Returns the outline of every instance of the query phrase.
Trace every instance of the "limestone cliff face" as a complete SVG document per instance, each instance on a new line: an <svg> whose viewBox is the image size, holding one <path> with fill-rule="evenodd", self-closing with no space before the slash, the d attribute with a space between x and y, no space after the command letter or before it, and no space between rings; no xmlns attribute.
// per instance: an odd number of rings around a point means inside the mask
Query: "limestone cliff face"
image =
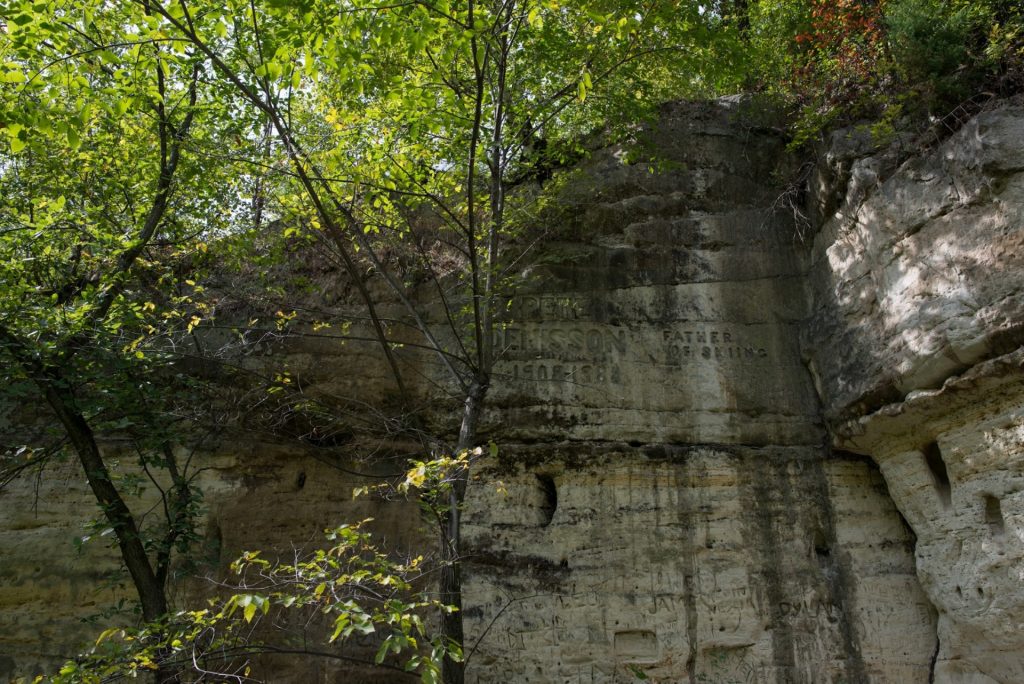
<svg viewBox="0 0 1024 684"><path fill-rule="evenodd" d="M636 669L658 682L927 681L935 640L933 612L914 575L911 534L901 521L870 461L830 450L812 380L801 355L799 331L808 314L802 248L786 213L774 210L783 179L792 172L781 137L747 123L735 103L712 106L681 105L667 110L660 126L650 133L664 170L653 176L645 164L624 165L612 149L590 161L564 201L574 206L575 241L547 245L555 253L530 273L536 291L519 293L513 304L514 322L501 336L506 352L494 401L495 419L503 422L502 462L492 469L507 494L479 485L470 495L468 540L472 548L468 597L471 642L486 632L469 670L476 682L634 682ZM545 442L517 447L508 437Z"/></svg>
<svg viewBox="0 0 1024 684"><path fill-rule="evenodd" d="M484 463L469 490L465 521L468 678L474 682L574 683L657 682L1012 682L1024 680L1024 547L1024 417L1024 173L1024 110L1008 106L984 113L943 143L915 153L874 152L853 134L837 135L817 163L812 199L813 231L796 230L782 190L799 167L774 129L758 125L736 101L670 106L648 136L660 160L655 173L612 148L598 152L575 173L549 238L512 294L485 431L501 445L498 461ZM0 681L58 661L89 636L76 619L110 599L91 590L98 573L113 566L109 550L90 546L76 558L67 539L92 507L73 468L48 481L33 514L31 485L0 492ZM324 449L252 438L213 449L205 475L213 568L246 549L309 541L325 526L373 514L388 542L407 549L427 538L412 508L347 500L360 478L323 464ZM385 374L373 351L306 340L262 357L268 368L284 361L316 391L382 397ZM268 681L353 681L333 665L302 663L268 673ZM354 681L398 681L364 673Z"/></svg>
<svg viewBox="0 0 1024 684"><path fill-rule="evenodd" d="M1007 105L977 116L948 140L916 155L895 169L884 154L851 159L849 142L837 141L831 167L833 178L843 200L816 237L809 281L813 309L805 330L805 344L837 446L870 455L880 466L893 500L915 532L917 573L940 618L936 681L1007 682L1024 680L1024 598L1020 590L1024 561L1024 423L1024 362L1020 348L1024 335L1024 107ZM828 351L836 344L846 353Z"/></svg>

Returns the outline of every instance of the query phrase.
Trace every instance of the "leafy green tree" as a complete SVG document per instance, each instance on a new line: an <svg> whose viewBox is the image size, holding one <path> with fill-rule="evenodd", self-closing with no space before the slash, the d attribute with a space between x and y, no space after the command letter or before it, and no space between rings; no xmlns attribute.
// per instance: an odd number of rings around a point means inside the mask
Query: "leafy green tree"
<svg viewBox="0 0 1024 684"><path fill-rule="evenodd" d="M317 240L342 263L401 399L417 389L398 346L432 353L445 391L456 398L458 418L436 430L430 445L438 458L413 465L412 474L442 464L444 488L427 487L425 499L438 527L445 682L462 682L461 510L497 360L496 334L506 322L505 301L536 237L531 204L558 165L580 155L579 140L597 130L614 137L669 98L720 93L751 82L803 105L802 130L808 139L826 124L876 109L901 79L923 87L960 73L963 62L1006 71L1020 57L1021 11L1006 0L941 3L913 0L868 3L791 0L412 0L396 3L385 0L143 0L65 3L12 1L0 3L0 342L8 398L28 387L50 407L103 510L151 625L168 611L166 591L172 554L192 539L198 502L188 468L172 446L180 418L167 409L182 395L157 390L153 378L169 379L160 389L188 389L192 381L169 366L168 341L180 341L208 316L192 273L215 236L245 251L248 237L272 228ZM102 435L127 436L137 446L141 470L160 469L166 521L156 537L141 529L125 498L136 483L114 472L101 446ZM10 450L4 478L40 466L51 451L26 444ZM396 304L405 310L399 321L380 314Z"/></svg>
<svg viewBox="0 0 1024 684"><path fill-rule="evenodd" d="M980 93L1012 95L1024 84L1024 14L1019 3L1005 0L889 0L869 2L814 0L758 0L747 4L748 29L745 33L747 82L751 87L769 92L792 104L797 112L791 121L796 146L817 138L824 129L864 121L881 120L884 128L903 116L904 128L943 116Z"/></svg>
<svg viewBox="0 0 1024 684"><path fill-rule="evenodd" d="M260 622L327 621L328 642L343 641L354 636L383 634L374 661L377 666L418 673L423 684L437 684L448 642L427 632L428 612L445 608L414 585L422 585L423 557L415 557L403 562L394 560L373 545L370 534L363 529L368 520L327 531L331 546L297 557L290 563L265 561L258 552L245 552L231 567L240 580L240 592L198 610L181 611L137 628L110 628L101 633L90 651L76 661L68 662L49 680L57 684L87 684L133 677L151 670L186 673L190 682L235 680L252 675L252 657L265 654L346 659L343 655L319 650L316 646L283 645L259 639Z"/></svg>
<svg viewBox="0 0 1024 684"><path fill-rule="evenodd" d="M64 449L75 455L102 512L101 528L111 530L140 601L142 618L154 622L168 611L167 587L174 555L192 544L200 501L190 457L175 449L174 436L188 419L186 395L196 384L169 366L168 339L186 334L205 315L198 289L181 274L204 256L207 236L225 224L217 182L196 149L212 143L207 88L202 79L203 66L183 44L160 33L148 8L106 3L8 3L0 5L0 244L0 375L4 403L44 404L61 430L55 439L11 446L0 463L0 483L44 464ZM145 529L128 501L145 481L159 490L163 524ZM102 441L117 436L137 457L137 472L118 471Z"/></svg>
<svg viewBox="0 0 1024 684"><path fill-rule="evenodd" d="M740 50L771 39L764 2L485 0L420 0L397 4L376 0L208 3L203 0L138 0L114 5L84 1L74 7L14 3L4 7L4 126L8 143L2 167L6 230L3 246L10 265L4 273L3 347L18 378L49 392L115 530L137 586L161 588L166 579L163 556L148 559L132 518L105 465L96 438L96 421L119 421L130 393L109 390L114 360L120 373L150 374L159 333L192 328L207 314L186 299L195 287L180 282L180 265L195 257L210 234L237 233L243 215L257 231L268 228L271 204L286 233L307 232L336 255L362 300L363 312L402 398L412 390L397 344L434 353L447 390L459 398L460 418L435 436L436 454L454 459L443 501L433 500L440 543L440 603L457 608L441 613L442 631L453 644L462 645L460 512L487 397L502 350L494 343L514 275L529 257L530 203L558 165L579 155L579 140L596 130L620 132L670 98L735 89L752 60ZM243 175L250 206L224 201L236 187L209 162L258 157ZM156 465L174 470L168 439L155 439ZM387 303L378 298L363 275L368 269L391 290ZM456 648L444 664L446 682L462 681ZM403 321L386 320L378 310L396 301L406 312ZM147 620L166 610L166 600L143 599Z"/></svg>
<svg viewBox="0 0 1024 684"><path fill-rule="evenodd" d="M937 2L933 0L900 0L886 6L885 17L894 69L901 82L913 88L914 96L920 98L929 112L947 110L983 88L1009 94L1021 88L1024 62L1024 11L1019 4L1000 0Z"/></svg>
<svg viewBox="0 0 1024 684"><path fill-rule="evenodd" d="M684 93L709 92L729 78L730 69L720 68L712 32L730 33L721 16L694 2L507 0L426 0L399 4L378 1L263 3L234 0L220 4L177 0L152 7L162 20L161 30L205 56L219 80L231 87L239 102L267 118L306 206L305 224L335 252L357 290L400 395L408 396L407 382L393 345L411 341L378 313L379 304L361 276L366 267L385 283L418 334L414 344L435 354L449 390L459 397L462 417L437 441L437 452L458 457L477 446L480 421L501 351L494 344L511 275L524 256L525 202L510 191L525 181L544 181L558 161L573 154L580 135L635 119L657 103ZM460 518L469 472L468 461L454 472L444 505L436 507L441 559L440 602L456 609L441 614L442 631L454 645L463 643ZM443 667L445 682L462 682L463 668L453 648Z"/></svg>

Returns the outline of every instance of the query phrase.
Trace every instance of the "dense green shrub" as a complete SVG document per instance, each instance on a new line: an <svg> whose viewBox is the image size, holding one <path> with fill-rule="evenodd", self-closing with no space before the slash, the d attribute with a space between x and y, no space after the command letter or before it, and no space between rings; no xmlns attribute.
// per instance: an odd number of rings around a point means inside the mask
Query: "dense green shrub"
<svg viewBox="0 0 1024 684"><path fill-rule="evenodd" d="M993 22L992 13L983 3L969 2L950 3L940 0L899 0L888 5L885 18L894 68L903 81L925 96L927 104L939 106L953 104L969 96L971 89L983 80L986 65L985 50L989 28Z"/></svg>

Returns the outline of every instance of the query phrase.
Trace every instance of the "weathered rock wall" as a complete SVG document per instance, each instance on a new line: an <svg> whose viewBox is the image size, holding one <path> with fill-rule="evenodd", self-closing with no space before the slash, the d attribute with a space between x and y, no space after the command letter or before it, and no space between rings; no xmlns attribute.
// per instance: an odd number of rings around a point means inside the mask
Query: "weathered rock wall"
<svg viewBox="0 0 1024 684"><path fill-rule="evenodd" d="M981 360L1014 350L1024 339L1024 299L1019 276L1024 260L1024 175L1024 109L1009 106L980 114L940 146L920 152L893 169L897 148L873 155L858 150L865 141L855 130L837 133L821 164L826 179L817 199L818 206L839 205L816 234L808 283L814 311L805 330L805 344L828 417L833 420L860 415L921 389L932 389Z"/></svg>
<svg viewBox="0 0 1024 684"><path fill-rule="evenodd" d="M513 304L514 322L500 337L506 352L493 401L494 421L504 421L503 437L542 443L505 447L494 470L506 493L476 486L469 498L467 539L471 547L467 611L471 641L487 633L474 656L469 678L478 682L627 682L641 672L652 681L927 681L935 640L933 613L913 573L912 540L869 461L829 451L818 400L799 345L800 324L807 318L803 252L787 213L774 211L783 181L793 170L781 137L746 123L736 102L713 107L685 105L670 109L652 136L662 170L653 176L646 164L624 164L616 149L601 152L585 167L564 201L574 209L576 240L546 245L553 252L530 272L535 291L519 293Z"/></svg>
<svg viewBox="0 0 1024 684"><path fill-rule="evenodd" d="M1020 339L1024 315L1024 161L1024 112L1009 106L981 115L949 140L898 163L900 151L874 152L857 134L837 136L818 162L810 215L818 217L810 241L800 239L782 191L798 168L775 129L759 125L738 101L672 105L647 135L660 163L629 161L620 149L601 150L573 174L545 243L510 297L510 317L495 341L502 352L483 432L501 445L498 460L483 463L469 489L465 519L468 678L475 682L654 682L1012 682L1024 679L1022 564L1024 401ZM410 549L428 537L414 508L348 499L351 488L365 483L343 459L362 455L354 444L327 447L268 440L255 435L233 435L204 457L211 569L221 568L243 547L281 548L316 540L324 527L373 515L387 544ZM34 513L32 485L1 491L0 681L60 662L90 635L77 621L118 594L93 590L98 575L115 566L111 550L91 543L76 557L69 540L95 509L71 464L45 482ZM287 367L308 391L383 403L392 389L375 348L306 337L247 362L267 368ZM272 663L268 681L400 681L395 674L343 673L337 665ZM408 350L406 360L432 373L431 365ZM204 589L192 581L182 585L182 599ZM325 309L342 295L323 291Z"/></svg>
<svg viewBox="0 0 1024 684"><path fill-rule="evenodd" d="M133 593L108 534L77 546L74 540L92 532L84 524L100 515L77 462L69 461L51 466L38 485L0 491L4 522L0 531L0 682L56 670L111 624L131 624ZM196 481L206 500L205 541L197 553L198 566L174 581L171 599L176 606L202 607L203 597L219 593L216 581L228 576L227 565L248 549L278 550L289 558L295 549L323 546L325 528L373 517L373 530L395 553L406 553L420 546L425 535L416 504L396 501L386 506L366 498L352 500L351 491L369 481L355 473L378 475L393 472L394 464L343 463L323 458L313 446L262 440L254 435L233 435L201 456L204 469ZM266 681L303 683L343 681L352 668L331 660L290 658L275 661ZM140 514L158 504L154 487L143 498L130 500L134 510ZM319 646L325 643L322 627L309 626L308 641ZM374 682L394 681L391 676L359 672L358 681ZM375 649L370 643L355 650L371 662ZM120 601L126 606L122 612L111 611Z"/></svg>
<svg viewBox="0 0 1024 684"><path fill-rule="evenodd" d="M634 667L656 682L926 681L934 643L934 615L914 575L910 535L889 500L878 472L865 460L792 447L651 447L561 445L532 447L521 455L528 462L502 478L505 495L482 487L472 496L467 533L473 555L467 594L472 638L490 630L474 658L470 681L589 682L635 682Z"/></svg>
<svg viewBox="0 0 1024 684"><path fill-rule="evenodd" d="M525 287L512 298L512 323L497 336L502 353L491 403L505 439L614 440L657 443L821 444L824 434L813 389L798 349L798 326L807 311L791 226L771 210L779 179L790 170L782 139L731 121L739 106L713 108L688 105L666 110L660 126L649 133L662 171L653 174L648 163L623 164L621 149L602 150L578 172L562 201L570 225L555 228L542 257L527 271Z"/></svg>
<svg viewBox="0 0 1024 684"><path fill-rule="evenodd" d="M891 154L856 154L856 145L842 139L834 141L821 204L838 188L842 201L816 237L809 280L813 306L803 340L838 447L870 455L880 466L893 500L915 532L918 575L939 617L936 682L1011 682L1024 680L1024 598L1020 589L1024 563L1024 423L1022 346L1024 335L1024 107L1009 103L979 115L947 140L895 167Z"/></svg>

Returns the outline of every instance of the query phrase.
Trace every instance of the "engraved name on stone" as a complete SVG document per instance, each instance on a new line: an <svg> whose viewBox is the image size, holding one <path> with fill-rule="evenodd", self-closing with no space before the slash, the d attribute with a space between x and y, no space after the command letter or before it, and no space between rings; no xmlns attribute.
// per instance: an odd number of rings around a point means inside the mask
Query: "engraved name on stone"
<svg viewBox="0 0 1024 684"><path fill-rule="evenodd" d="M507 320L518 321L541 321L564 320L568 321L585 319L588 305L586 301L574 296L558 295L532 295L512 297L506 300L506 307Z"/></svg>
<svg viewBox="0 0 1024 684"><path fill-rule="evenodd" d="M496 332L495 349L511 357L533 354L565 360L602 360L614 353L621 355L625 354L627 346L626 331L622 329L606 329L588 326L546 326L542 328L530 329L514 326L509 326Z"/></svg>
<svg viewBox="0 0 1024 684"><path fill-rule="evenodd" d="M755 361L767 359L768 353L766 348L751 340L741 338L731 332L718 329L703 328L705 329L666 329L662 331L662 340L664 347L664 362L669 365L681 365L693 361L727 362L732 361Z"/></svg>
<svg viewBox="0 0 1024 684"><path fill-rule="evenodd" d="M664 329L632 330L589 320L590 303L584 298L565 295L528 295L508 298L506 302L506 323L499 325L494 337L494 348L501 361L501 372L512 381L594 384L622 384L624 363L650 363L681 367L693 364L757 363L766 361L770 355L768 349L748 334L741 335L713 324L684 324Z"/></svg>
<svg viewBox="0 0 1024 684"><path fill-rule="evenodd" d="M840 610L835 604L829 601L817 600L799 600L797 601L783 601L778 604L778 612L781 617L795 618L802 615L811 618L817 618L823 614L829 618L832 618L834 613Z"/></svg>
<svg viewBox="0 0 1024 684"><path fill-rule="evenodd" d="M508 364L506 371L511 380L570 382L585 384L600 383L622 384L622 373L617 361L622 360L627 350L627 332L622 329L613 329L584 325L558 325L530 329L520 326L508 326L496 332L495 349L504 356Z"/></svg>

